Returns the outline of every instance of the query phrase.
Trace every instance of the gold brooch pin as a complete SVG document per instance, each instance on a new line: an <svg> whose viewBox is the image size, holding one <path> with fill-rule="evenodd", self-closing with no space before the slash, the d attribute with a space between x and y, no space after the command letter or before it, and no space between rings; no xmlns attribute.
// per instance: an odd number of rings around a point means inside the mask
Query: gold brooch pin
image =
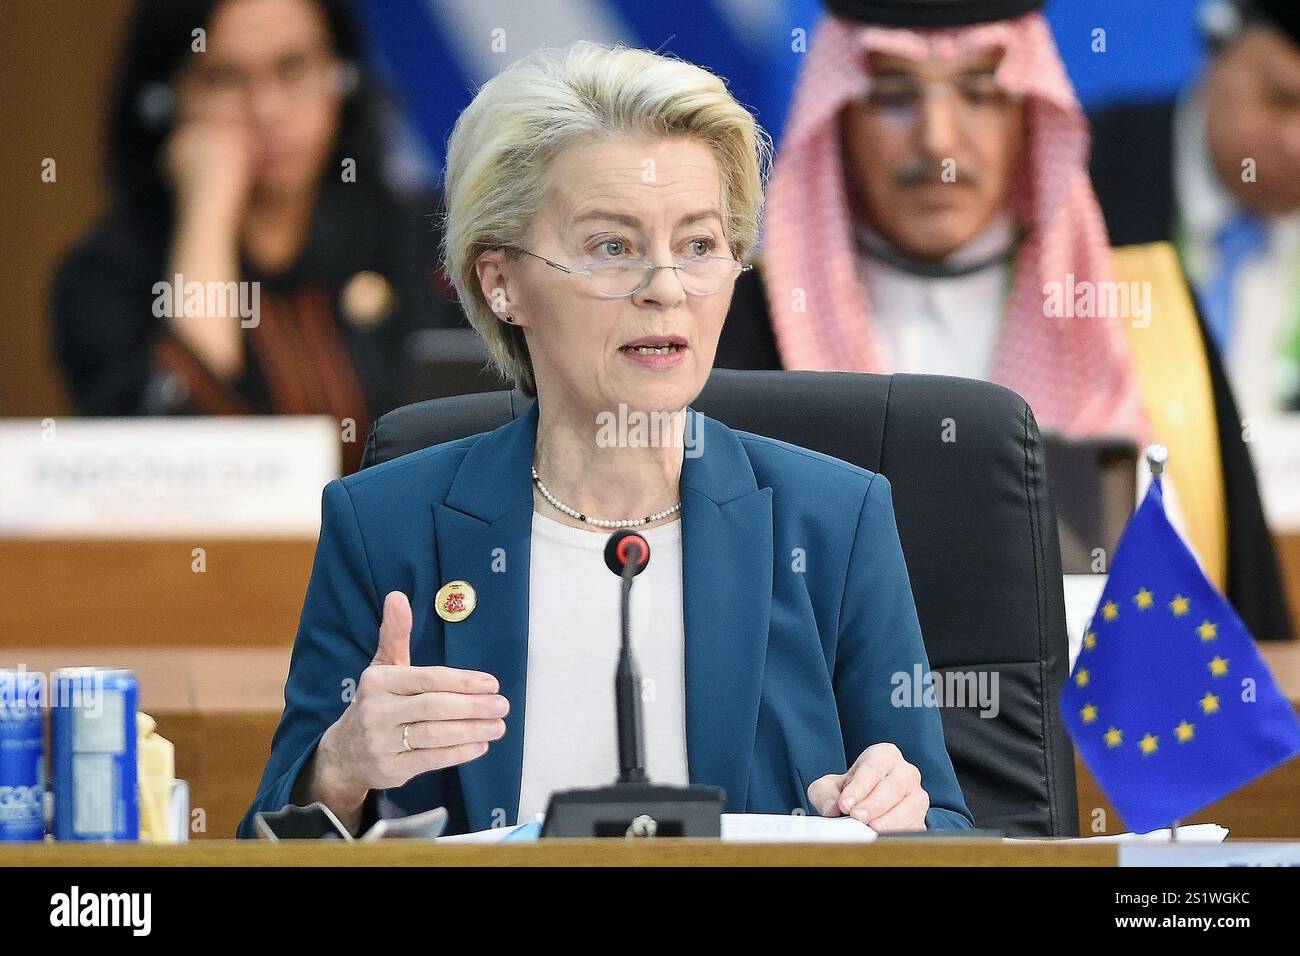
<svg viewBox="0 0 1300 956"><path fill-rule="evenodd" d="M435 597L435 609L440 618L449 622L459 622L468 617L476 608L476 593L472 585L462 579L445 583L438 591Z"/></svg>

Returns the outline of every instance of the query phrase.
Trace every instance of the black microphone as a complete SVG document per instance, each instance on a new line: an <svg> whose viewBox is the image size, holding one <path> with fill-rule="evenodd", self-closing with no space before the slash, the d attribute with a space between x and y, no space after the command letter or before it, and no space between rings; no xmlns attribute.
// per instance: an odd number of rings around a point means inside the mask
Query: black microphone
<svg viewBox="0 0 1300 956"><path fill-rule="evenodd" d="M606 565L614 574L622 576L626 565L631 564L633 577L642 572L649 563L649 544L643 536L634 531L623 529L611 535L607 542L604 553ZM640 548L639 554L635 551L638 544Z"/></svg>
<svg viewBox="0 0 1300 956"><path fill-rule="evenodd" d="M633 578L647 567L650 555L649 543L637 532L622 528L610 537L604 552L607 566L621 579L621 647L615 678L617 730L620 772L616 782L606 787L565 789L551 794L541 835L545 838L638 837L689 837L719 839L721 832L721 813L727 797L721 788L703 783L680 786L651 784L646 775L640 674L633 655L630 638L630 595Z"/></svg>
<svg viewBox="0 0 1300 956"><path fill-rule="evenodd" d="M621 578L621 643L615 681L619 766L618 783L646 783L644 734L640 692L641 680L630 642L630 596L633 578L648 566L650 551L647 540L635 531L621 529L609 537L604 554L607 567Z"/></svg>

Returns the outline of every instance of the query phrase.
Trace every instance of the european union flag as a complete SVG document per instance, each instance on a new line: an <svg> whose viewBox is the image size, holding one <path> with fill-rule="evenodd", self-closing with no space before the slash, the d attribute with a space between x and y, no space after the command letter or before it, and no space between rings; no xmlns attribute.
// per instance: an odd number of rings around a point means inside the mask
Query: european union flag
<svg viewBox="0 0 1300 956"><path fill-rule="evenodd" d="M1157 476L1122 535L1103 594L1062 697L1063 717L1075 744L1095 778L1133 831L1144 832L1167 826L1216 801L1300 752L1300 723L1289 701L1280 693L1238 615L1210 583L1165 514L1161 484Z"/></svg>

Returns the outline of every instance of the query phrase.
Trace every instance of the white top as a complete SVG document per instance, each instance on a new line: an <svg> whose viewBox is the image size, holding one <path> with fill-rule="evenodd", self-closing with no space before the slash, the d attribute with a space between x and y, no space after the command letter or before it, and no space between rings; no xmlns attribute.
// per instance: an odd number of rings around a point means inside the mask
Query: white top
<svg viewBox="0 0 1300 956"><path fill-rule="evenodd" d="M1297 294L1300 289L1300 212L1265 219L1268 235L1266 249L1242 263L1234 278L1231 307L1235 318L1223 361L1243 419L1280 411L1279 355L1284 352L1295 316ZM1194 94L1177 104L1173 135L1173 171L1176 196L1183 232L1183 257L1190 279L1202 291L1218 270L1215 237L1241 207L1219 180L1211 164L1205 140L1205 117L1202 103Z"/></svg>
<svg viewBox="0 0 1300 956"><path fill-rule="evenodd" d="M603 555L609 532L574 528L535 511L532 523L529 586L529 617L522 774L518 820L525 823L545 810L552 790L610 785L618 775L614 682L620 639L620 580L606 566ZM653 783L689 784L686 744L681 519L640 531L651 547L650 565L635 579L631 597L631 641L641 675L647 774Z"/></svg>
<svg viewBox="0 0 1300 956"><path fill-rule="evenodd" d="M1009 265L1001 260L968 275L944 278L920 277L861 253L859 274L872 309L873 321L886 369L891 372L940 374L987 380L991 375L1003 312ZM946 260L952 266L971 264L1010 246L1014 237L1014 224L1009 214L996 216L976 237Z"/></svg>

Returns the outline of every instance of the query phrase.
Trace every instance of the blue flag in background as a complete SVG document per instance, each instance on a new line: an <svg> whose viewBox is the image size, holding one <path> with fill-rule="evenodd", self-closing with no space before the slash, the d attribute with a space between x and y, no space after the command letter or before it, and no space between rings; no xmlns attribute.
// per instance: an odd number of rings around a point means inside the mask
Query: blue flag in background
<svg viewBox="0 0 1300 956"><path fill-rule="evenodd" d="M1167 826L1212 803L1300 752L1300 723L1289 701L1280 693L1238 615L1210 583L1165 514L1160 478L1156 478L1122 535L1105 589L1062 697L1063 717L1078 751L1131 830L1141 833Z"/></svg>
<svg viewBox="0 0 1300 956"><path fill-rule="evenodd" d="M783 128L798 71L803 65L807 43L824 11L821 0L697 0L691 3L649 3L639 0L463 0L354 0L366 28L370 54L387 85L396 93L413 134L407 148L423 147L425 163L439 171L444 161L443 150L456 117L471 100L475 90L509 64L540 46L563 47L578 39L625 44L672 54L707 68L724 78L733 94L776 139Z"/></svg>

